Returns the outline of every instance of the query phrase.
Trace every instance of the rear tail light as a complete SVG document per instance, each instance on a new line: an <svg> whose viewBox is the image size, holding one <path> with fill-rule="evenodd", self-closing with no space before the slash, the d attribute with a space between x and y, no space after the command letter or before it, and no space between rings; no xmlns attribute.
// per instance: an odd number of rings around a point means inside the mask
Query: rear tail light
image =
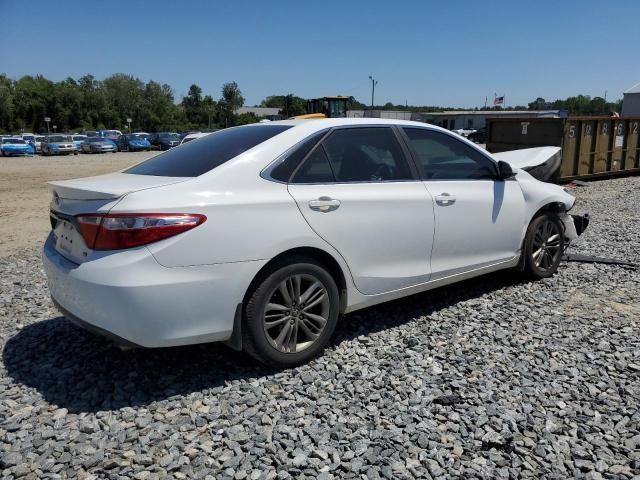
<svg viewBox="0 0 640 480"><path fill-rule="evenodd" d="M96 250L111 250L124 249L144 245L182 233L204 223L206 216L197 214L169 214L123 213L121 214L89 215L80 215L76 217L81 235L89 248Z"/></svg>

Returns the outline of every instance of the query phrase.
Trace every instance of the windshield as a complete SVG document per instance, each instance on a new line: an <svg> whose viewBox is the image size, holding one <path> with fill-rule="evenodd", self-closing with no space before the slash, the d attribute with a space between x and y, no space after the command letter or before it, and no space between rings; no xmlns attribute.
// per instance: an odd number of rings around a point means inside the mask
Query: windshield
<svg viewBox="0 0 640 480"><path fill-rule="evenodd" d="M179 134L175 133L161 133L159 136L160 138L174 140L178 140L179 138Z"/></svg>
<svg viewBox="0 0 640 480"><path fill-rule="evenodd" d="M104 133L105 136L119 136L123 134L120 131L116 130L105 130Z"/></svg>
<svg viewBox="0 0 640 480"><path fill-rule="evenodd" d="M32 141L34 140L34 136L32 135L25 135L27 136L23 136L23 140L24 140L28 142L28 141Z"/></svg>
<svg viewBox="0 0 640 480"><path fill-rule="evenodd" d="M254 125L225 129L202 138L197 142L191 142L161 154L128 169L124 173L143 175L165 176L172 177L195 177L203 174L263 142L292 127L288 125Z"/></svg>
<svg viewBox="0 0 640 480"><path fill-rule="evenodd" d="M45 137L43 136L38 136L34 138L36 142L41 142L45 140Z"/></svg>
<svg viewBox="0 0 640 480"><path fill-rule="evenodd" d="M88 138L87 141L94 143L105 142L106 140L100 137L90 137L92 138Z"/></svg>
<svg viewBox="0 0 640 480"><path fill-rule="evenodd" d="M5 139L4 138L3 143L8 144L26 144L26 142L24 140L20 139Z"/></svg>
<svg viewBox="0 0 640 480"><path fill-rule="evenodd" d="M48 137L48 142L54 143L55 142L62 142L67 141L67 138L66 138L62 136L52 136Z"/></svg>
<svg viewBox="0 0 640 480"><path fill-rule="evenodd" d="M73 140L77 141L81 141L86 139L86 137L81 135L75 135L77 136L73 136Z"/></svg>

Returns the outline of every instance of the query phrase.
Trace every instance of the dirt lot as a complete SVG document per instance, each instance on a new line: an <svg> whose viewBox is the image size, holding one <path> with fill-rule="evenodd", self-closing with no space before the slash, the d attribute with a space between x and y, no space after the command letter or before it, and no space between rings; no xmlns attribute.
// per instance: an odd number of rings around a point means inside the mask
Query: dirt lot
<svg viewBox="0 0 640 480"><path fill-rule="evenodd" d="M132 153L127 152L114 154L92 155L82 154L75 156L43 157L39 156L27 157L0 158L0 218L4 230L0 238L0 258L41 245L50 229L48 214L50 196L47 189L47 181L68 179L103 174L119 170L153 156L159 152L140 152Z"/></svg>

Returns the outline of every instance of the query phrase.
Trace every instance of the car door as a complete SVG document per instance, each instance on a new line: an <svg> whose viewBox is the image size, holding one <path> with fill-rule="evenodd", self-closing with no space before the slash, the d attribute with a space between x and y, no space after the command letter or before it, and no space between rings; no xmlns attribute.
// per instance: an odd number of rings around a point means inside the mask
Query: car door
<svg viewBox="0 0 640 480"><path fill-rule="evenodd" d="M433 209L431 196L417 177L415 167L410 164L394 130L387 126L338 128L331 131L309 153L293 174L288 189L306 220L314 231L337 250L348 264L357 289L364 294L374 295L427 282L430 276L429 260L433 236Z"/></svg>
<svg viewBox="0 0 640 480"><path fill-rule="evenodd" d="M431 259L432 279L437 279L513 259L521 248L525 210L525 201L519 184L516 179L498 180L496 163L486 154L450 134L433 129L402 127L425 185L434 199L435 233Z"/></svg>

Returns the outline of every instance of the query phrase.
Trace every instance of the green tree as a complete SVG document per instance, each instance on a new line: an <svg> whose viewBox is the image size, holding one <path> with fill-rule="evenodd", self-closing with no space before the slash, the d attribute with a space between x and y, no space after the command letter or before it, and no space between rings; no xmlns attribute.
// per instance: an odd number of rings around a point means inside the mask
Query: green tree
<svg viewBox="0 0 640 480"><path fill-rule="evenodd" d="M236 113L239 108L243 106L244 102L244 98L236 82L230 82L223 85L222 90L222 96L218 103L218 108L220 123L226 127L235 125L236 117Z"/></svg>
<svg viewBox="0 0 640 480"><path fill-rule="evenodd" d="M259 122L260 119L252 112L246 112L248 113L244 113L237 115L235 123L235 125L240 125L251 124Z"/></svg>
<svg viewBox="0 0 640 480"><path fill-rule="evenodd" d="M266 98L261 102L260 107L279 108L279 114L288 118L289 117L300 115L306 113L306 100L291 93L286 95L273 95Z"/></svg>

